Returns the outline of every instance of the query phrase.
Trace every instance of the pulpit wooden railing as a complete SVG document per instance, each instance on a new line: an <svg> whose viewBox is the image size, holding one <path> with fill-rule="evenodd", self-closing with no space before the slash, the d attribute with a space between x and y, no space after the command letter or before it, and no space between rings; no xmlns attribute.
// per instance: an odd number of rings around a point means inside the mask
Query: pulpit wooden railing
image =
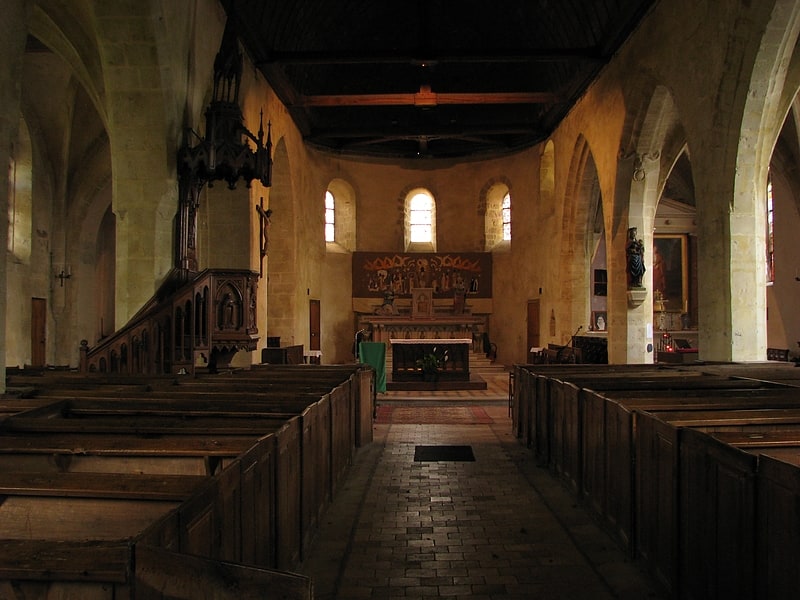
<svg viewBox="0 0 800 600"><path fill-rule="evenodd" d="M165 374L182 372L193 373L199 368L213 371L228 364L238 350L251 351L256 349L258 338L256 307L258 274L249 270L209 269L199 273L182 285L167 284L123 327L91 348L86 340L81 341L80 372L101 372L127 374Z"/></svg>

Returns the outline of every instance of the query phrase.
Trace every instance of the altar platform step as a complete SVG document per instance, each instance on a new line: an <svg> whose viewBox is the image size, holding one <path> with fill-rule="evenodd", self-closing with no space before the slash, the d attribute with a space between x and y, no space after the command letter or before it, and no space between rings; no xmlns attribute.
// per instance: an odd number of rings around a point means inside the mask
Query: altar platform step
<svg viewBox="0 0 800 600"><path fill-rule="evenodd" d="M484 377L495 377L499 375L505 376L507 369L502 363L493 362L482 353L470 351L470 381L440 380L436 382L412 381L392 381L392 360L391 353L387 353L386 360L387 384L387 391L434 391L487 390L487 383Z"/></svg>
<svg viewBox="0 0 800 600"><path fill-rule="evenodd" d="M445 391L468 390L486 390L488 386L486 382L480 375L471 372L469 381L450 380L444 379L434 382L420 381L400 381L396 382L391 380L391 372L387 372L386 391Z"/></svg>

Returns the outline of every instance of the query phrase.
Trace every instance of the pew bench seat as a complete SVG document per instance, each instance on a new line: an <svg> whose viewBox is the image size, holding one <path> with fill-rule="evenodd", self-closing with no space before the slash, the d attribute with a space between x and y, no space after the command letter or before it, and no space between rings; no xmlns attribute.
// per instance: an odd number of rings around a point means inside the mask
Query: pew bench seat
<svg viewBox="0 0 800 600"><path fill-rule="evenodd" d="M79 472L55 473L4 472L0 474L0 496L40 496L94 498L111 498L149 500L178 502L186 500L204 483L209 480L208 476L153 474L105 473L83 473Z"/></svg>

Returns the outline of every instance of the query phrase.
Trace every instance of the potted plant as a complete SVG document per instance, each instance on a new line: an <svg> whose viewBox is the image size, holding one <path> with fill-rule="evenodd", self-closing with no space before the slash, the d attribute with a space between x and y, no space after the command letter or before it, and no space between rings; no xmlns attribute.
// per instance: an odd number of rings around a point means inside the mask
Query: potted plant
<svg viewBox="0 0 800 600"><path fill-rule="evenodd" d="M447 349L442 356L437 355L435 345L431 352L426 353L421 358L416 360L416 364L417 368L422 370L423 378L424 381L437 381L440 373L445 366L449 358Z"/></svg>
<svg viewBox="0 0 800 600"><path fill-rule="evenodd" d="M426 381L436 381L438 378L439 370L441 366L441 360L432 352L431 352L424 355L416 361L416 366L422 370L423 380Z"/></svg>

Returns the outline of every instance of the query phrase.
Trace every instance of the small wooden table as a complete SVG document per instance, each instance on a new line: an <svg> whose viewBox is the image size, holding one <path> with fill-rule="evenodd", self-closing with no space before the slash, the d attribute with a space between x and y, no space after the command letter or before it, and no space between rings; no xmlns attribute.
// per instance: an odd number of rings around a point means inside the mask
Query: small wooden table
<svg viewBox="0 0 800 600"><path fill-rule="evenodd" d="M303 364L304 360L303 345L293 345L281 347L266 347L262 349L261 363L273 364Z"/></svg>

